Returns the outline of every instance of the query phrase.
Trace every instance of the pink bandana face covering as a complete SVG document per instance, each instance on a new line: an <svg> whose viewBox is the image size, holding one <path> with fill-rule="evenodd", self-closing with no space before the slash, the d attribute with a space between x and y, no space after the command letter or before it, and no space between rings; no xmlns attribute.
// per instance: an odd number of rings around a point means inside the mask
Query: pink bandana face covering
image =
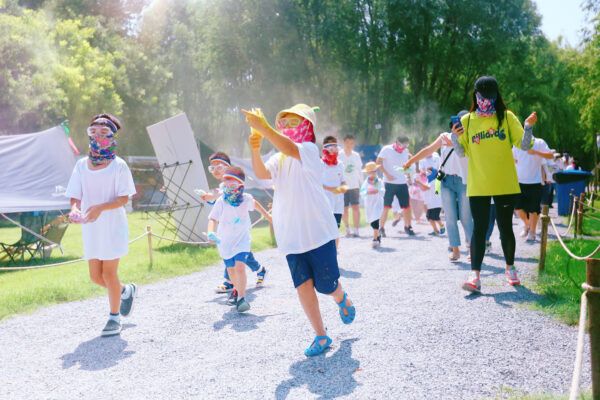
<svg viewBox="0 0 600 400"><path fill-rule="evenodd" d="M406 148L406 146L404 146L396 142L393 145L394 150L399 153L402 153Z"/></svg>
<svg viewBox="0 0 600 400"><path fill-rule="evenodd" d="M315 141L315 137L313 125L310 121L305 119L298 126L291 128L290 126L289 128L285 126L285 122L280 120L277 123L277 128L286 136L290 138L293 142L298 143L309 142L307 141L313 142Z"/></svg>

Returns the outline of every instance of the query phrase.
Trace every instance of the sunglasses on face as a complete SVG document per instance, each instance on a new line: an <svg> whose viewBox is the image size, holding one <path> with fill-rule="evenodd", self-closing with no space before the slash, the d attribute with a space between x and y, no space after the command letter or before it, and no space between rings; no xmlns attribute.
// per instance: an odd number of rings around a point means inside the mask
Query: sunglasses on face
<svg viewBox="0 0 600 400"><path fill-rule="evenodd" d="M337 153L339 149L338 148L337 144L331 143L333 144L327 144L323 146L324 149L331 153Z"/></svg>
<svg viewBox="0 0 600 400"><path fill-rule="evenodd" d="M283 117L285 118L280 118L277 122L277 126L279 129L288 128L294 128L300 125L301 121L300 118L296 117Z"/></svg>
<svg viewBox="0 0 600 400"><path fill-rule="evenodd" d="M90 137L97 137L110 138L114 137L114 133L107 127L101 126L91 126L87 128L87 135Z"/></svg>
<svg viewBox="0 0 600 400"><path fill-rule="evenodd" d="M235 180L231 179L226 179L223 181L223 185L228 188L231 189L236 189L242 186L243 186L243 184Z"/></svg>
<svg viewBox="0 0 600 400"><path fill-rule="evenodd" d="M217 165L212 165L208 166L208 171L212 173L217 172L221 172L225 170L226 168L226 166L221 164L215 164Z"/></svg>

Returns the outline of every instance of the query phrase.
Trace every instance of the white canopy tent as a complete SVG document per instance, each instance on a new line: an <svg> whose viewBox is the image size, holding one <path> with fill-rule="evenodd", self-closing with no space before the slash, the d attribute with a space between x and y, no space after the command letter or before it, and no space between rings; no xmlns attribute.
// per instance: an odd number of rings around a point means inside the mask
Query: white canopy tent
<svg viewBox="0 0 600 400"><path fill-rule="evenodd" d="M34 211L46 211L70 209L69 199L65 197L64 193L76 161L75 156L64 131L61 127L55 127L44 131L36 133L0 136L0 213L10 213Z"/></svg>

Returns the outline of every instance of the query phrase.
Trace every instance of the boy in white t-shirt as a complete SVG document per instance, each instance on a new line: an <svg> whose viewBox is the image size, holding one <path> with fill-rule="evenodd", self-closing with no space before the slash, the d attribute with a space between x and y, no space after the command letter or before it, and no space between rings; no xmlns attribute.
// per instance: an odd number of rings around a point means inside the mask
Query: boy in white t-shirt
<svg viewBox="0 0 600 400"><path fill-rule="evenodd" d="M208 170L217 181L222 182L225 170L232 166L230 158L225 152L217 151L209 156L209 163ZM251 251L246 260L246 264L257 276L256 286L261 286L264 282L267 271L265 267L256 260L253 253ZM216 293L230 293L230 299L234 297L235 293L233 293L233 285L228 274L226 266L224 272L224 282L216 287ZM201 194L200 198L208 204L213 206L218 198L222 195L222 191L220 187L212 190L208 193Z"/></svg>
<svg viewBox="0 0 600 400"><path fill-rule="evenodd" d="M359 237L360 213L360 190L362 179L362 161L360 155L354 150L355 142L355 137L352 135L345 135L343 145L343 151L339 153L339 158L344 166L344 179L349 189L344 194L344 208L343 219L346 230L346 237ZM352 209L353 223L353 228L350 228L349 213Z"/></svg>
<svg viewBox="0 0 600 400"><path fill-rule="evenodd" d="M237 167L228 167L223 174L223 195L217 199L209 215L207 234L209 240L217 244L219 253L223 259L237 296L234 297L232 303L240 313L248 311L251 307L245 298L246 286L246 276L245 267L250 254L251 244L250 232L251 228L250 211L258 211L269 221L271 216L250 194L244 193L244 187L245 175L242 169Z"/></svg>
<svg viewBox="0 0 600 400"><path fill-rule="evenodd" d="M376 162L379 165L384 177L384 186L385 190L384 199L384 210L381 217L380 226L381 233L385 238L385 224L387 220L389 210L392 206L394 198L397 198L403 211L404 227L405 232L410 236L414 236L415 234L411 225L412 215L410 205L409 190L405 173L402 166L407 162L410 157L408 147L409 139L404 136L400 136L393 144L384 146L378 155Z"/></svg>
<svg viewBox="0 0 600 400"><path fill-rule="evenodd" d="M432 168L428 168L427 171L423 170L420 174L421 179L414 179L423 192L423 199L427 209L426 218L434 230L429 234L432 236L437 236L445 233L445 227L441 220L440 213L441 215L442 203L441 197L436 187L437 180L435 178L437 171Z"/></svg>
<svg viewBox="0 0 600 400"><path fill-rule="evenodd" d="M521 237L527 237L527 243L534 243L536 240L536 229L541 206L542 195L543 191L542 184L542 166L544 159L553 159L554 152L550 150L544 139L534 138L532 148L526 151L513 147L513 155L515 159L518 179L521 192L516 203L515 208L524 225Z"/></svg>
<svg viewBox="0 0 600 400"><path fill-rule="evenodd" d="M323 141L322 160L325 165L323 176L323 185L338 227L340 226L344 210L344 195L347 189L344 177L344 165L338 159L338 146L337 139L332 136L326 136ZM336 248L339 243L339 239L336 239Z"/></svg>
<svg viewBox="0 0 600 400"><path fill-rule="evenodd" d="M341 286L335 241L339 236L338 229L322 185L324 166L319 156L319 150L315 143L314 129L316 121L315 109L304 104L298 104L291 108L279 112L276 118L277 131L271 127L259 108L251 111L242 110L252 130L249 141L254 172L259 179L272 179L275 188L273 203L273 227L279 249L285 254L295 287L304 310L316 334L315 338L305 352L305 356L315 356L324 352L331 346L332 340L327 334L321 315L317 292L332 296L339 308L339 314L344 324L353 323L356 311L354 306ZM260 155L260 148L264 137L280 152L272 156L265 165Z"/></svg>

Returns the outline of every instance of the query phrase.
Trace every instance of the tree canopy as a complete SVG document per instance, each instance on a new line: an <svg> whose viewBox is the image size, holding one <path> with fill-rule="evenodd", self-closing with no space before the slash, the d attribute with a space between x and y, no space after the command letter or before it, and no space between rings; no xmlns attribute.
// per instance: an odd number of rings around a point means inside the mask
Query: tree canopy
<svg viewBox="0 0 600 400"><path fill-rule="evenodd" d="M153 154L145 127L179 112L186 112L197 136L210 145L240 154L247 132L239 109L259 105L271 119L281 108L300 102L321 106L319 134L353 134L363 143L383 143L400 134L407 134L418 148L448 126L449 116L470 106L473 83L479 75L496 75L508 107L522 119L532 111L538 111L540 121L535 134L544 138L553 148L579 156L584 165L591 167L596 131L600 130L600 69L599 0L589 0L585 5L592 23L583 43L574 49L548 40L540 30L541 19L532 0L315 0L0 0L0 133L32 132L69 119L76 144L86 146L85 129L91 116L99 112L111 112L119 116L126 126L120 140L121 152L133 155Z"/></svg>

